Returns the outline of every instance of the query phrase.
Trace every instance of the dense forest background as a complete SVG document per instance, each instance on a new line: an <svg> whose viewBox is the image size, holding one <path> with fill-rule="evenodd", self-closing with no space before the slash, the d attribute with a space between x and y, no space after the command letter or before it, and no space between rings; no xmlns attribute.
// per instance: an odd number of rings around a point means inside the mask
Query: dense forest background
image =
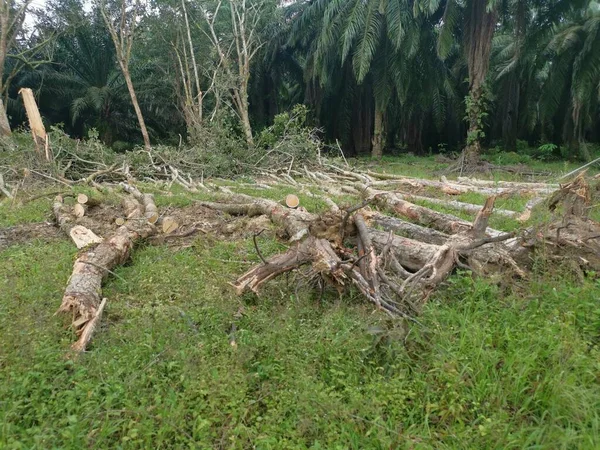
<svg viewBox="0 0 600 450"><path fill-rule="evenodd" d="M514 151L531 146L548 157L589 158L600 138L600 3L588 0L222 0L158 0L146 2L127 0L89 4L78 0L51 0L42 11L27 3L3 0L0 10L0 59L4 120L0 120L2 134L27 124L19 92L22 87L33 88L46 126L57 126L76 139L96 136L119 152L140 144L201 145L225 152L224 138L243 146L264 145L264 131L281 112L300 116L318 130L320 139L332 145L339 143L347 155L416 154L466 150L479 153L482 147Z"/></svg>

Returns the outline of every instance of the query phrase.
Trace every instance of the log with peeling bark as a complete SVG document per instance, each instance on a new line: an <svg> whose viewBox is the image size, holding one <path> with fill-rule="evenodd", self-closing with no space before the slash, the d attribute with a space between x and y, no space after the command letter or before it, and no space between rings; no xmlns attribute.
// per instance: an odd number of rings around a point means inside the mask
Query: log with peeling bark
<svg viewBox="0 0 600 450"><path fill-rule="evenodd" d="M471 228L472 224L464 220L452 215L439 212L423 206L416 205L404 199L399 195L392 192L368 190L368 194L373 197L374 201L390 208L397 214L423 226L429 227L447 234L455 234L462 231L467 231ZM488 233L495 236L503 233L489 228Z"/></svg>
<svg viewBox="0 0 600 450"><path fill-rule="evenodd" d="M473 214L477 214L482 206L453 200L449 200L415 195L409 195L398 193L396 193L397 196L412 202L416 201L427 202L438 205L443 206ZM521 213L513 211L495 208L494 213L505 217L514 218L520 217Z"/></svg>
<svg viewBox="0 0 600 450"><path fill-rule="evenodd" d="M529 193L534 195L549 194L553 192L556 188L555 186L532 183L503 183L497 184L484 182L480 183L466 181L471 179L462 179L462 181L451 181L444 178L442 181L415 178L396 175L382 174L378 174L374 172L369 172L369 175L381 181L372 181L365 183L370 186L379 187L398 185L415 188L435 188L452 195L457 195L472 192L490 196L495 195L525 194Z"/></svg>
<svg viewBox="0 0 600 450"><path fill-rule="evenodd" d="M71 347L75 350L84 351L91 338L94 328L96 328L105 303L101 298L102 284L105 277L117 266L122 264L128 259L132 249L137 240L147 237L155 233L155 227L144 218L144 206L139 203L138 199L145 201L145 205L151 209L154 204L150 197L145 197L134 188L129 186L123 189L132 194L132 198L124 198L122 206L128 219L116 232L94 248L83 253L76 260L58 312L69 313L73 315L72 324L79 337L78 341ZM59 225L64 232L71 224L61 213L61 202L55 202L55 211Z"/></svg>

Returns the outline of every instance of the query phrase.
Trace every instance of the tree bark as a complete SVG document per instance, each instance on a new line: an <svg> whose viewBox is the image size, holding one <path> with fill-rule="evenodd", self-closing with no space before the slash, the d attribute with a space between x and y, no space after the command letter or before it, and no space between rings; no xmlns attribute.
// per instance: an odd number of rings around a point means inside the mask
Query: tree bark
<svg viewBox="0 0 600 450"><path fill-rule="evenodd" d="M131 78L128 65L128 62L120 61L120 65L124 75L126 83L131 99L139 124L144 143L144 146L147 151L151 151L151 145L148 132L146 126L145 122L135 91Z"/></svg>
<svg viewBox="0 0 600 450"><path fill-rule="evenodd" d="M484 94L484 83L488 72L494 32L496 26L497 12L496 5L488 12L488 0L471 0L468 25L466 32L466 45L470 87L469 94L468 120L469 124L467 142L464 152L464 160L466 164L477 164L480 158L483 121L482 114L486 112Z"/></svg>
<svg viewBox="0 0 600 450"><path fill-rule="evenodd" d="M384 125L384 111L379 108L376 108L374 116L374 129L372 141L372 158L381 158L383 154L383 147Z"/></svg>
<svg viewBox="0 0 600 450"><path fill-rule="evenodd" d="M0 94L0 135L5 136L10 136L11 134L11 130L5 106L2 99Z"/></svg>
<svg viewBox="0 0 600 450"><path fill-rule="evenodd" d="M247 145L250 147L254 147L254 141L253 136L252 129L249 116L249 109L247 89L246 88L240 91L241 103L241 107L239 108L239 112L246 141Z"/></svg>

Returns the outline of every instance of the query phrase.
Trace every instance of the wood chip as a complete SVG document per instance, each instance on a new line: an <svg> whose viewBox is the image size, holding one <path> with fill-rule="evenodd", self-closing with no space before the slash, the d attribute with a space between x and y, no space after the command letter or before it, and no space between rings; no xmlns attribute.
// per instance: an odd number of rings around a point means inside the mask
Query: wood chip
<svg viewBox="0 0 600 450"><path fill-rule="evenodd" d="M163 233L168 234L172 233L178 229L179 225L174 219L169 217L165 217L162 222L162 227Z"/></svg>
<svg viewBox="0 0 600 450"><path fill-rule="evenodd" d="M91 244L101 243L104 240L98 236L90 230L82 226L78 225L72 228L69 234L71 238L79 250Z"/></svg>

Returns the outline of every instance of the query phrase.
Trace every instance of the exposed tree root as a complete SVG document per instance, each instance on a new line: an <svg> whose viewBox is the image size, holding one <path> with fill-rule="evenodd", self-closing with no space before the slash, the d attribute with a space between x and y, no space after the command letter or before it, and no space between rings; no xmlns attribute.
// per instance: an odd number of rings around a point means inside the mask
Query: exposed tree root
<svg viewBox="0 0 600 450"><path fill-rule="evenodd" d="M396 193L363 188L363 193L369 198L361 206L323 216L306 214L302 219L306 237L288 251L252 268L234 283L238 294L248 290L255 292L265 283L281 274L310 263L312 276L324 278L340 290L352 283L376 307L394 316L414 318L431 293L457 268L468 269L478 275L505 279L526 278L531 267L532 255L543 248L554 258L568 258L589 269L600 270L600 226L581 215L589 206L590 197L584 187L577 185L563 185L559 195L569 213L561 216L560 224L552 222L544 231L529 229L518 235L490 229L487 224L494 209L495 196L490 197L478 213L473 223L408 202ZM365 208L371 203L380 204L415 223L406 222ZM248 203L242 209L239 205L205 204L236 213L251 213L256 210ZM282 215L269 212L277 208L269 202L267 213L273 219ZM293 220L295 213L290 211L281 225ZM380 227L387 231L372 229L370 224ZM344 177L353 178L345 170ZM407 237L397 236L395 231ZM354 219L347 220L351 213Z"/></svg>

